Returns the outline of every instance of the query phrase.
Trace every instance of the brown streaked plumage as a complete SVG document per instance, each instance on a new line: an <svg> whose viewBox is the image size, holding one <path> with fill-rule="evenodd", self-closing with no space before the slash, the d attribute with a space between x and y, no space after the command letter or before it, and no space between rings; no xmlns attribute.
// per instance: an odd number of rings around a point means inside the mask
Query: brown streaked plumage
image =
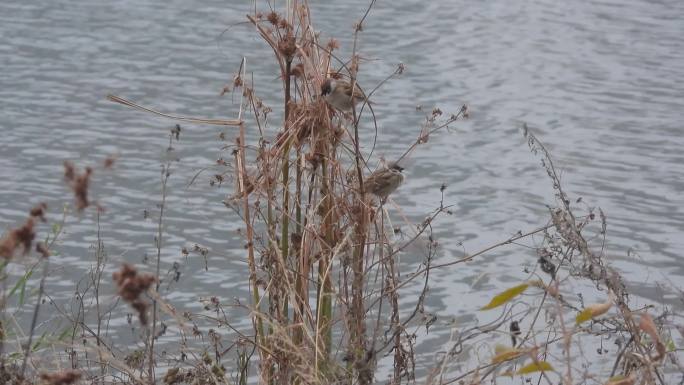
<svg viewBox="0 0 684 385"><path fill-rule="evenodd" d="M403 168L396 163L392 163L387 166L373 172L365 181L364 185L366 192L370 193L381 199L381 201L385 201L389 195L395 191L404 181L404 175L402 174Z"/></svg>
<svg viewBox="0 0 684 385"><path fill-rule="evenodd" d="M337 80L329 78L323 83L321 90L321 94L330 105L339 110L344 112L348 112L352 110L352 101L354 105L366 99L365 95L363 93L358 87L354 87L353 96L352 95L352 88L351 84L343 80Z"/></svg>

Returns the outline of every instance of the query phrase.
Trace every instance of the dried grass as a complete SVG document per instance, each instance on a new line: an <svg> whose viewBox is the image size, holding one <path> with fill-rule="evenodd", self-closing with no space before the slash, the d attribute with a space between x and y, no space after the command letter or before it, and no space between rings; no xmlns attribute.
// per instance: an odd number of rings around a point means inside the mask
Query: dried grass
<svg viewBox="0 0 684 385"><path fill-rule="evenodd" d="M441 318L425 309L431 271L475 260L496 249L541 235L543 242L532 246L541 274L532 271L530 280L500 294L498 302L485 308L500 309L501 315L490 323L454 331L444 353L424 380L426 385L477 384L494 379L506 365L529 364L504 375L537 376L536 382L572 384L587 382L573 357L582 337L621 335L630 337L616 356L613 374L624 376L609 383L664 384L661 368L672 355L663 339L666 315L652 317L642 309L632 309L622 279L591 246L586 235L588 224L597 219L593 208L585 215L577 215L543 144L525 127L524 134L533 152L540 155L556 192L557 205L549 210L549 222L448 262L434 263L440 245L432 230L436 218L453 214L444 201L446 186L439 186L440 203L419 222L392 226L385 200L375 201L366 192L382 191L373 180L368 184L370 153L361 152L359 128L376 124L371 106L365 102L348 113L334 110L321 96L321 87L329 77L349 79L350 86L370 98L384 83L404 72L402 65L368 93L363 92L358 76L364 65L355 49L375 0L354 25L354 44L349 61L336 56L340 44L334 38L321 45L306 2L292 1L289 8L247 15L247 22L270 47L282 82L282 120L276 135L268 137L268 116L273 109L265 105L248 78L248 60L244 57L232 83L222 91L240 93L240 111L236 119L206 119L169 115L111 95L112 101L159 116L190 122L235 127L232 157L234 192L223 202L242 220L249 300L227 305L214 295L204 305L211 315L178 311L159 294L163 222L170 163L162 170L162 194L155 245L157 249L156 275L139 273L132 265L125 264L112 277L118 296L134 309L145 331L141 337L145 346L119 358L106 343L100 328L103 318L96 290L98 328L95 333L84 320L74 320L74 333L81 328L83 348L74 336L69 346L72 367L77 367L79 355L89 363L97 356L97 370L57 371L40 377L50 385L66 385L78 382L82 372L91 384L118 377L131 384L151 384L158 378L165 384L247 384L250 364L258 363L258 382L265 385L288 384L326 385L331 383L369 385L376 381L377 362L387 356L392 368L389 384L416 383L416 346L419 330L437 327ZM36 219L46 221L46 205L34 207L24 225L8 232L0 239L0 256L6 260L29 253L35 238ZM416 139L406 143L406 151L394 160L403 161L439 131L469 115L466 105L451 116L436 108L428 113ZM73 191L79 212L91 205L88 195L93 169L87 168L81 174L71 162L65 162L64 178ZM586 306L566 297L568 284L584 280L611 294L602 303ZM156 339L167 332L169 322L177 334L180 348L174 367L160 368ZM58 234L47 243L36 243L36 250L46 261L38 302L18 378L25 373L47 269L47 258ZM489 335L500 333L513 347L496 347L490 362L467 360L464 354L490 345ZM424 259L413 272L404 272L397 259L410 247L420 244L425 251ZM230 324L225 307L246 310L253 324L249 333ZM523 312L514 312L510 300L527 289L539 291ZM92 284L98 287L104 266L98 229L98 263ZM228 351L236 354L235 377L231 379L223 361ZM228 173L216 173L211 180L220 187L230 179ZM248 129L260 133L256 143L246 143ZM201 353L187 347L194 343L189 338L203 341ZM193 250L206 260L209 250L196 244ZM407 298L400 292L411 285L419 294ZM598 209L601 235L605 236L605 215ZM181 129L177 124L168 140L179 140ZM582 327L582 316L593 322L591 328ZM104 168L113 166L114 156L105 159ZM221 157L216 166L227 168L229 163ZM212 329L202 328L200 319L211 323ZM175 278L180 280L180 270L174 265ZM575 323L568 317L578 311Z"/></svg>

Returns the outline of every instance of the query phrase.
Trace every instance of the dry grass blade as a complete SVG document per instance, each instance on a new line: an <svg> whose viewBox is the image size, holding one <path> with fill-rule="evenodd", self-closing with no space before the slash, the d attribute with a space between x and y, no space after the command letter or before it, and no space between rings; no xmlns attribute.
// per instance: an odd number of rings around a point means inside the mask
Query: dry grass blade
<svg viewBox="0 0 684 385"><path fill-rule="evenodd" d="M194 123L215 125L228 126L239 126L242 122L237 119L230 120L216 119L209 119L185 117L181 116L176 116L164 113L148 108L142 106L130 101L115 95L110 94L106 97L112 101L118 103L143 111L151 113L160 116L176 120Z"/></svg>

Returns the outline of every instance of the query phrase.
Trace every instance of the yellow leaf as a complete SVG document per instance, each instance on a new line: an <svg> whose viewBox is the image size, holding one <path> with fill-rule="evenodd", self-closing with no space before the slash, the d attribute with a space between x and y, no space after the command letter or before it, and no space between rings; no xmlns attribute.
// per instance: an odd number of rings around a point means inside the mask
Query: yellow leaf
<svg viewBox="0 0 684 385"><path fill-rule="evenodd" d="M519 369L516 373L517 375L526 374L542 371L554 371L553 367L549 363L545 361L539 361L537 362L533 362Z"/></svg>
<svg viewBox="0 0 684 385"><path fill-rule="evenodd" d="M596 317L605 313L612 307L612 301L608 301L604 303L591 305L587 308L591 309L592 315L592 317Z"/></svg>
<svg viewBox="0 0 684 385"><path fill-rule="evenodd" d="M492 363L498 363L511 360L516 358L522 355L524 351L516 349L506 347L498 344L495 348L496 355L492 358Z"/></svg>
<svg viewBox="0 0 684 385"><path fill-rule="evenodd" d="M592 317L591 309L587 308L586 308L581 311L581 312L577 314L576 319L576 325L578 325L591 319Z"/></svg>
<svg viewBox="0 0 684 385"><path fill-rule="evenodd" d="M579 313L576 317L576 324L578 325L586 321L603 314L607 312L612 306L612 301L610 300L604 303L594 304L588 306Z"/></svg>
<svg viewBox="0 0 684 385"><path fill-rule="evenodd" d="M524 283L508 289L495 296L488 304L479 310L487 310L495 308L504 304L519 295L523 292L529 287L529 283Z"/></svg>
<svg viewBox="0 0 684 385"><path fill-rule="evenodd" d="M653 341L657 341L660 340L655 323L652 318L648 313L643 313L639 323L639 327L646 333L650 336Z"/></svg>
<svg viewBox="0 0 684 385"><path fill-rule="evenodd" d="M630 375L630 377L625 377L621 375L619 375L609 379L605 384L606 385L633 385L635 382L636 378Z"/></svg>

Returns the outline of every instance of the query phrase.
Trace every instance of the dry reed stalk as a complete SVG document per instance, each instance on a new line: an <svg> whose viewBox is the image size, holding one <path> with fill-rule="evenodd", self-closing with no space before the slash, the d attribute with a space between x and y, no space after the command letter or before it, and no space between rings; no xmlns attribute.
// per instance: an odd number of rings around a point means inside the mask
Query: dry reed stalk
<svg viewBox="0 0 684 385"><path fill-rule="evenodd" d="M159 215L157 225L157 234L155 238L155 246L157 251L156 255L155 274L155 292L159 292L160 282L161 255L163 236L163 222L166 205L168 180L171 174L171 161L169 160L162 166L161 175L161 201L159 205ZM148 354L148 379L153 383L155 382L154 359L154 349L157 336L157 316L158 301L154 298L152 309L152 323L149 336L148 345L149 349ZM180 132L180 126L172 130L169 136L169 144L167 151L171 149L174 136L178 140Z"/></svg>
<svg viewBox="0 0 684 385"><path fill-rule="evenodd" d="M273 10L265 17L256 13L246 16L257 32L269 45L279 66L283 83L283 129L273 141L265 137L259 115L268 113L246 78L246 62L244 58L234 82L234 89L242 89L239 117L232 120L195 119L165 114L110 95L110 100L160 116L199 123L239 126L235 156L236 188L235 201L240 200L242 215L246 228L246 247L252 297L252 314L261 364L260 381L265 384L277 378L283 383L293 380L309 382L311 378L291 369L304 367L312 359L316 381L340 376L339 363L334 362L333 349L334 300L338 297L344 334L349 336L348 340L339 340L337 350L347 351L351 364L343 376L366 384L372 381L375 342L381 325L377 324L371 349L367 347L366 323L370 308L366 308L366 259L380 255L379 275L397 285L398 272L394 267L392 257L385 258L383 249L387 238L382 224L375 243L366 242L372 220L363 189L363 168L367 166L359 144L359 114L353 109L353 134L348 134L354 148L349 151L343 137L348 128L343 116L335 114L319 96L321 85L330 72L332 60L337 60L347 71L354 87L359 87L356 78L359 65L356 44L363 23L373 5L373 1L356 27L351 67L332 54L338 44L332 39L325 48L321 47L309 16L308 4L294 2L284 18ZM245 122L243 115L245 106L251 106L261 135L257 162L259 174L251 176L247 169ZM263 219L259 203L264 197L267 201L266 224L268 247L256 248L257 230ZM335 291L333 281L335 260L340 260L342 299ZM399 328L397 292L391 292L394 328ZM284 341L300 348L293 358L290 350L277 346ZM153 342L151 340L148 377L153 379ZM401 335L398 330L393 333L396 348L400 347ZM291 168L295 168L294 197L291 193ZM350 180L346 169L350 164L355 170L355 177ZM267 303L268 312L260 311L262 303ZM257 253L266 264L257 264ZM296 162L290 162L293 148ZM317 292L313 298L309 294L312 288ZM260 294L259 286L264 286L264 296ZM340 145L347 151L337 152ZM257 191L252 201L249 195Z"/></svg>
<svg viewBox="0 0 684 385"><path fill-rule="evenodd" d="M443 202L419 224L412 224L410 239L391 241L386 223L383 203L377 210L364 192L364 175L369 155L362 153L359 132L365 104L358 109L353 105L351 117L335 111L320 97L322 84L328 76L349 78L352 88L361 88L357 81L361 57L357 52L357 43L365 21L376 2L372 0L354 30L354 42L350 62L334 56L338 44L332 39L325 47L320 44L311 20L307 2L290 1L280 13L269 4L268 14L255 13L246 16L257 35L269 45L277 62L283 91L281 128L275 138L267 137L265 116L271 111L254 92L254 85L248 82L244 57L234 83L234 89L242 90L238 119L222 121L195 119L191 121L239 126L234 153L236 192L227 205L234 204L245 224L246 255L251 295L250 309L255 335L253 341L260 358L259 382L263 384L318 384L338 381L366 385L372 383L377 356L391 347L394 361L392 383L414 380L414 334L407 329L421 316L420 326L429 327L433 321L423 308L431 270L466 262L505 245L556 229L564 241L566 256L560 262L565 263L578 251L589 264L599 269L599 280L616 293L620 292L619 284L608 278L599 254L592 253L581 232L586 223L572 213L564 192L558 187L559 212L552 212L552 223L526 233L520 233L455 261L433 264L438 244L433 238L432 223L439 215L450 215L450 207L443 204L445 186L441 188ZM444 116L438 108L428 114L419 136L397 160L402 160L431 138L432 134L469 115L464 105L456 115ZM426 237L427 252L423 267L403 277L397 258L407 247ZM529 312L533 317L531 329L517 346L546 355L546 347L564 339L536 343L532 329L542 313L540 305ZM445 358L437 369L440 381L452 382L473 374L479 382L496 372L501 363L481 365L456 379L445 379L448 364ZM398 291L419 279L424 282L413 311L404 316ZM246 154L248 122L243 117L246 108L251 108L260 136L255 160ZM504 312L499 320L487 326L486 331L473 329L465 334L469 339L496 330L511 320L510 312ZM639 334L639 327L629 319L630 309L619 294L617 304L622 312L626 329ZM110 97L115 101L162 116L183 119L142 107L116 97ZM571 308L559 295L551 295L560 310ZM367 95L372 95L384 82L404 71L401 65ZM635 338L638 354L649 356L643 343ZM561 183L551 163L547 170L554 183ZM567 339L580 329L559 328ZM539 284L544 288L543 305L548 289L560 287L556 285ZM256 172L251 173L246 165L256 163ZM380 322L384 314L389 316L389 323ZM369 318L375 311L377 315L375 323ZM539 378L551 381L543 372ZM339 61L340 73L333 69Z"/></svg>
<svg viewBox="0 0 684 385"><path fill-rule="evenodd" d="M260 252L273 266L267 270L268 300L276 304L269 307L269 335L280 326L294 325L293 341L305 344L307 335L315 336L313 346L316 371L327 376L334 372L330 362L333 344L333 301L336 296L332 280L336 252L345 232L344 245L351 254L352 265L342 264L343 271L351 267L351 280L343 279L340 284L348 300L341 302L343 318L348 320L344 333L350 336L344 349L352 359L350 378L358 378L365 384L372 380L367 360L375 354L367 348L365 292L365 255L377 255L373 248L383 247L385 236L381 236L382 242L374 245L366 242L370 218L363 192L363 169L366 163L359 146L359 120L354 112L351 161L356 173L355 181L348 184L345 169L348 160L339 158L338 150L345 128L333 125L331 111L319 97L320 86L329 70L335 44L329 44L329 49L321 49L308 18L308 6L294 4L286 20L273 10L266 16L257 14L248 16L256 31L270 46L280 67L285 94L283 130L257 160L261 173L255 180L253 191L265 190L268 203L267 228L271 239L278 233L280 246L276 256L272 247ZM316 291L314 312L309 301L309 273L317 270L313 280ZM293 54L296 61L294 79L297 85L297 102L291 102L291 76L293 72ZM294 268L295 280L294 289L288 279L278 278L272 274L287 275L289 266ZM355 87L358 58L354 51L350 75ZM290 178L291 167L295 168L295 193L292 201ZM273 183L271 171L280 166L280 182ZM284 312L291 307L284 298L292 298L292 325ZM297 162L290 163L290 152L294 145ZM285 370L291 362L281 361L278 370ZM354 34L358 35L361 24L372 7L372 2ZM239 188L236 198L244 199L245 189ZM280 220L276 222L273 210L280 210ZM281 189L280 199L275 193L276 189ZM251 221L250 215L244 215L245 221ZM262 143L271 141L262 137ZM309 203L302 205L302 199Z"/></svg>

